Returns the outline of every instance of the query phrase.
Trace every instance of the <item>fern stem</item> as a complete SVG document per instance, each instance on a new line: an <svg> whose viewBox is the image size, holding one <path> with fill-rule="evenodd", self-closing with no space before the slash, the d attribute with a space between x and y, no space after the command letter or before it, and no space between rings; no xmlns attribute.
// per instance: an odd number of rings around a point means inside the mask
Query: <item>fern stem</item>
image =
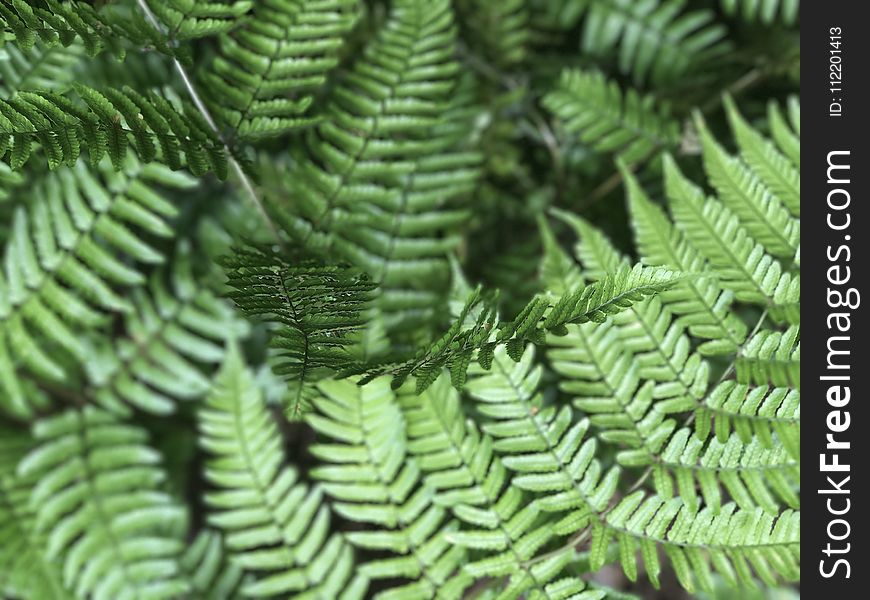
<svg viewBox="0 0 870 600"><path fill-rule="evenodd" d="M239 182L277 242L281 243L281 237L275 224L266 211L264 204L257 193L253 183L234 156L226 140L213 117L197 91L188 73L177 57L173 56L171 60L176 71L179 75L187 92L198 111L200 112L207 124L222 142L226 151L229 164ZM162 32L162 26L150 8L145 0L137 0L138 5L146 18L155 29ZM171 45L174 41L171 35L168 40Z"/></svg>

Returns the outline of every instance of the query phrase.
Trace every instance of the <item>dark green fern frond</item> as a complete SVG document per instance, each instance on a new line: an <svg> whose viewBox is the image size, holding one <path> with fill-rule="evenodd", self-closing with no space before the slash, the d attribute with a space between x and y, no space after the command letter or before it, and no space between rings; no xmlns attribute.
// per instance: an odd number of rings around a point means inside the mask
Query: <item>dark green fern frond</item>
<svg viewBox="0 0 870 600"><path fill-rule="evenodd" d="M41 444L20 463L18 470L22 476L39 478L33 489L31 500L36 509L36 530L49 534L46 557L62 565L64 584L74 589L77 596L99 598L136 597L154 599L185 595L189 585L181 578L178 563L183 541L173 535L184 516L182 509L160 490L165 476L159 466L160 456L146 444L147 436L143 430L120 422L109 414L90 407L79 410L70 410L37 423L33 432Z"/></svg>
<svg viewBox="0 0 870 600"><path fill-rule="evenodd" d="M244 584L242 591L245 597L267 597L306 592L314 597L337 598L345 590L350 598L361 598L367 586L366 578L354 570L352 550L340 534L330 534L330 510L322 501L323 490L298 481L296 470L285 466L279 431L250 372L245 368L237 349L232 348L199 417L201 445L213 455L207 464L206 478L214 488L206 493L205 500L210 509L209 523L226 533L225 543L233 563L242 569L255 575L254 581Z"/></svg>
<svg viewBox="0 0 870 600"><path fill-rule="evenodd" d="M169 269L157 271L151 276L148 287L134 289L131 299L132 310L124 316L124 329L126 334L115 339L113 344L98 345L90 352L86 367L90 391L99 405L112 412L127 414L130 406L155 414L168 414L176 411L176 400L189 401L201 397L211 389L211 377L201 366L206 365L213 367L223 362L227 344L245 335L249 326L200 279L195 278L191 265L190 249L183 243L172 259Z"/></svg>
<svg viewBox="0 0 870 600"><path fill-rule="evenodd" d="M800 0L721 0L720 3L725 13L731 16L736 16L748 22L759 22L765 25L771 25L777 22L781 22L786 25L794 25L799 17L800 7Z"/></svg>
<svg viewBox="0 0 870 600"><path fill-rule="evenodd" d="M446 509L433 502L432 492L423 482L419 462L406 456L407 442L402 414L394 393L385 379L379 379L365 386L357 386L351 381L325 381L318 386L322 394L314 400L317 412L308 416L307 422L325 439L311 447L312 453L327 463L312 470L312 475L323 483L324 491L334 498L333 506L337 513L350 520L370 524L374 529L345 533L349 542L360 548L389 553L385 558L376 558L357 567L358 574L373 579L410 579L376 595L378 599L420 598L459 598L463 589L472 582L468 577L453 577L454 573L466 560L464 549L450 543L448 534L456 528L456 523L448 519Z"/></svg>
<svg viewBox="0 0 870 600"><path fill-rule="evenodd" d="M633 163L648 158L657 150L675 147L679 141L679 124L665 112L652 96L642 96L634 90L622 91L616 82L607 80L602 73L576 70L567 70L562 73L558 85L543 98L543 105L564 123L564 127L569 133L578 135L581 141L600 152L614 153L627 163Z"/></svg>
<svg viewBox="0 0 870 600"><path fill-rule="evenodd" d="M570 323L601 322L640 301L675 285L682 278L679 274L669 270L623 265L594 284L570 291L551 300L539 295L528 303L512 322L503 322L496 327L497 314L491 299L481 297L479 290L469 298L462 312L447 331L433 343L421 349L415 358L401 363L364 368L363 384L378 376L388 374L393 376L393 386L398 388L411 374L416 378L418 393L426 389L436 379L442 368L448 367L454 386L461 387L474 352L478 350L478 359L485 368L491 363L493 353L497 347L505 346L509 355L518 361L527 342L542 343L546 332L564 336Z"/></svg>
<svg viewBox="0 0 870 600"><path fill-rule="evenodd" d="M277 324L270 345L278 351L274 371L289 380L293 390L286 411L291 418L298 419L307 408L312 384L346 366L351 361L347 349L351 341L347 335L362 328L363 321L360 315L370 302L375 285L365 276L347 267L328 265L300 254L294 257L266 248L235 249L233 256L225 258L229 286L234 289L229 296L246 315L264 318Z"/></svg>
<svg viewBox="0 0 870 600"><path fill-rule="evenodd" d="M49 46L61 45L68 46L77 38L81 40L88 55L95 56L106 49L119 57L123 57L127 45L142 47L148 46L170 52L162 36L137 13L122 9L116 10L111 6L98 10L92 2L76 0L71 1L55 0L3 0L0 4L0 30L11 35L14 43L24 50L30 49L38 40Z"/></svg>
<svg viewBox="0 0 870 600"><path fill-rule="evenodd" d="M278 136L312 123L312 118L308 116L313 100L312 93L324 85L327 75L338 64L338 55L357 15L357 0L331 0L311 2L299 0L273 0L258 3L242 27L232 35L220 37L220 53L202 77L206 101L233 137L246 140Z"/></svg>
<svg viewBox="0 0 870 600"><path fill-rule="evenodd" d="M228 160L223 144L191 105L186 105L180 110L163 97L152 92L145 95L130 88L97 90L83 85L74 85L78 102L65 95L49 92L21 92L0 101L0 158L4 157L13 170L19 169L32 158L35 143L39 146L50 168L56 168L62 164L72 165L86 149L92 165L98 164L104 155L108 155L115 167L119 170L130 149L134 149L142 162L152 162L160 152L161 159L172 169L180 169L182 151L186 166L193 174L201 175L212 169L219 178L226 178Z"/></svg>
<svg viewBox="0 0 870 600"><path fill-rule="evenodd" d="M176 214L176 209L157 190L159 186L185 190L192 182L189 178L157 164L142 165L131 159L122 172L115 172L104 164L101 173L95 175L81 162L71 169L64 168L45 178L32 190L28 210L20 206L16 212L11 236L5 248L3 272L0 276L0 334L11 353L12 365L23 368L40 378L61 383L69 377L69 368L60 357L69 356L75 363L85 364L90 354L79 332L106 324L110 314L129 311L132 307L120 291L144 283L145 277L134 261L147 265L163 262L163 255L143 239L148 235L167 237L173 234L166 220ZM3 391L0 404L18 414L27 414L29 408L16 375L5 369L1 378Z"/></svg>

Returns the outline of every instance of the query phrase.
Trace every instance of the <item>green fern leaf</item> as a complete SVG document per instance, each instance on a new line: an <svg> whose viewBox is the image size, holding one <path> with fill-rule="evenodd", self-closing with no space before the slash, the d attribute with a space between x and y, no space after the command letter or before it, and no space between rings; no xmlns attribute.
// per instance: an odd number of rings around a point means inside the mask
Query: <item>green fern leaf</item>
<svg viewBox="0 0 870 600"><path fill-rule="evenodd" d="M294 469L282 466L281 438L250 372L245 369L237 349L233 348L228 354L205 407L199 415L202 446L213 455L206 468L206 477L216 489L208 492L204 500L211 510L209 522L226 533L225 541L233 563L246 571L258 574L255 580L242 587L245 597L265 597L304 591L322 597L337 597L343 589L352 597L360 597L366 586L365 578L353 572L353 553L342 536L329 533L330 515L328 507L322 503L322 491L300 482Z"/></svg>
<svg viewBox="0 0 870 600"><path fill-rule="evenodd" d="M39 478L33 489L31 500L36 509L36 529L48 536L46 557L63 564L63 584L75 589L76 595L100 598L136 597L155 599L184 594L189 587L180 576L178 561L183 542L172 534L183 517L182 510L159 488L165 477L159 466L160 456L146 444L144 430L117 421L113 416L90 407L79 410L71 410L38 422L33 432L41 444L23 459L17 470L22 476Z"/></svg>
<svg viewBox="0 0 870 600"><path fill-rule="evenodd" d="M577 135L586 144L601 152L613 152L628 163L638 162L650 157L656 150L675 147L679 140L679 126L667 113L661 110L651 96L643 97L633 90L624 93L614 81L608 81L601 73L567 70L562 73L557 87L543 98L543 105L561 120L568 132Z"/></svg>
<svg viewBox="0 0 870 600"><path fill-rule="evenodd" d="M349 334L360 329L363 324L360 314L368 304L375 286L366 276L346 267L326 265L317 260L287 257L267 248L237 249L223 264L227 267L228 285L234 290L228 295L245 314L264 318L277 324L270 344L277 352L276 373L290 380L293 390L285 413L292 419L299 419L308 408L312 385L350 362L347 347L350 343Z"/></svg>

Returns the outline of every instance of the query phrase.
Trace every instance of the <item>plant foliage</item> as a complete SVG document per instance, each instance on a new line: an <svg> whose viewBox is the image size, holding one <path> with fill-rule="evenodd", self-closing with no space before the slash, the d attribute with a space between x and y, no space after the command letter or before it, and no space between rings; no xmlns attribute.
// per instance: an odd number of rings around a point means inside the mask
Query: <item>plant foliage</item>
<svg viewBox="0 0 870 600"><path fill-rule="evenodd" d="M597 600L654 597L721 597L721 590L756 587L760 594L796 587L800 579L800 112L796 1L574 0L116 0L93 2L0 0L0 597L15 599L149 600L200 598Z"/></svg>

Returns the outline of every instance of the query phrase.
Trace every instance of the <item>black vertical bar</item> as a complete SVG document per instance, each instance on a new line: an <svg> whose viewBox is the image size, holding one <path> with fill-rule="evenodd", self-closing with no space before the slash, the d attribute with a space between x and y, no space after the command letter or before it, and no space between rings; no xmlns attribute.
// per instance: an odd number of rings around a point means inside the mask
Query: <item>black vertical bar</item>
<svg viewBox="0 0 870 600"><path fill-rule="evenodd" d="M807 222L802 247L803 285L802 352L808 357L802 364L803 425L802 430L802 569L801 591L809 598L850 599L867 598L868 536L863 515L868 509L866 498L870 477L864 464L870 464L867 377L870 370L867 322L861 302L866 287L870 226L868 184L870 179L869 138L865 114L870 108L867 83L870 33L865 16L868 3L851 0L803 0L801 10L801 93L802 141L808 152L802 153L802 209Z"/></svg>

